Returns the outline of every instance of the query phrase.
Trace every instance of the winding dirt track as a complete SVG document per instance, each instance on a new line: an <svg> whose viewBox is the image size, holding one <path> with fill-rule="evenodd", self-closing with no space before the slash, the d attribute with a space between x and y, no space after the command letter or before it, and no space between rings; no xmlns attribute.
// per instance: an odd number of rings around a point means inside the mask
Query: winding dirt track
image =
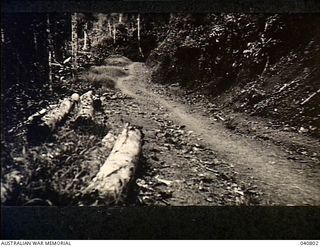
<svg viewBox="0 0 320 247"><path fill-rule="evenodd" d="M311 176L306 176L303 171L295 168L299 166L298 161L289 160L286 153L281 150L278 146L237 135L232 132L219 123L212 124L212 121L208 118L196 113L189 113L188 108L189 106L170 100L165 96L156 94L152 90L152 85L148 83L148 71L146 67L143 63L132 63L126 68L129 73L128 77L118 79L116 87L120 89L123 93L136 99L140 106L143 112L152 112L158 107L164 108L167 118L180 125L185 125L187 130L192 131L202 140L203 145L208 146L221 157L234 165L234 170L244 179L254 176L257 180L257 184L263 192L267 202L271 197L274 205L320 205L320 198L319 167L316 167Z"/></svg>

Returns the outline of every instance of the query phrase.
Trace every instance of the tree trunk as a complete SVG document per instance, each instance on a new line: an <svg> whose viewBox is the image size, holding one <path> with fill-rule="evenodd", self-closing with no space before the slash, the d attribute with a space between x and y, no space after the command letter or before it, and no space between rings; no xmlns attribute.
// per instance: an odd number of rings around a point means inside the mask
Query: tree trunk
<svg viewBox="0 0 320 247"><path fill-rule="evenodd" d="M1 64L1 77L3 82L6 81L8 81L6 77L7 74L6 67L3 63L3 62L7 60L4 59L5 57L4 53L5 49L4 47L6 42L6 38L5 27L1 27L1 61L3 61ZM6 87L2 87L5 89L2 89L4 93L6 91Z"/></svg>
<svg viewBox="0 0 320 247"><path fill-rule="evenodd" d="M140 14L138 14L137 19L137 36L139 43L140 41Z"/></svg>
<svg viewBox="0 0 320 247"><path fill-rule="evenodd" d="M26 124L32 123L38 119L42 117L48 112L47 109L43 109L30 116L28 118L26 122L28 123Z"/></svg>
<svg viewBox="0 0 320 247"><path fill-rule="evenodd" d="M88 35L88 23L85 24L84 33L84 42L82 50L86 51L87 50L89 49L89 45L90 43Z"/></svg>
<svg viewBox="0 0 320 247"><path fill-rule="evenodd" d="M88 31L84 30L84 42L82 50L86 51L88 48L87 38L88 38L87 32Z"/></svg>
<svg viewBox="0 0 320 247"><path fill-rule="evenodd" d="M71 38L72 54L73 64L74 68L77 68L77 59L78 43L77 24L77 13L73 13L75 14L72 14L71 23Z"/></svg>
<svg viewBox="0 0 320 247"><path fill-rule="evenodd" d="M56 128L57 124L59 124L71 110L73 105L73 103L72 101L68 99L64 99L60 105L59 108L56 108L49 112L42 118L44 122L50 129L52 131Z"/></svg>
<svg viewBox="0 0 320 247"><path fill-rule="evenodd" d="M52 64L54 56L53 41L50 24L50 17L48 13L47 15L47 30L48 48L48 61L49 75L49 79L50 87L52 84L53 77L52 68Z"/></svg>
<svg viewBox="0 0 320 247"><path fill-rule="evenodd" d="M108 28L109 36L112 37L112 29L110 20L108 20Z"/></svg>
<svg viewBox="0 0 320 247"><path fill-rule="evenodd" d="M140 41L141 37L140 36L140 14L138 14L137 21L137 32L138 46L139 52L142 57L144 57L141 46Z"/></svg>
<svg viewBox="0 0 320 247"><path fill-rule="evenodd" d="M68 99L64 99L60 105L60 106L53 109L49 111L43 116L42 117L41 111L29 117L29 122L27 126L28 128L27 136L28 140L35 143L40 142L47 138L50 133L55 130L56 126L69 114L72 109L73 105L73 101L72 101Z"/></svg>
<svg viewBox="0 0 320 247"><path fill-rule="evenodd" d="M80 108L75 121L77 123L90 123L93 121L94 117L93 97L93 92L91 91L86 92L88 93L83 94L80 98Z"/></svg>
<svg viewBox="0 0 320 247"><path fill-rule="evenodd" d="M122 199L130 181L132 180L138 163L141 151L142 135L141 131L132 127L128 123L124 128L122 132L118 137L112 150L109 156L93 180L86 189L86 193L91 193L98 192L99 198L109 203L118 202Z"/></svg>
<svg viewBox="0 0 320 247"><path fill-rule="evenodd" d="M113 25L113 39L114 45L116 42L116 27L114 23Z"/></svg>
<svg viewBox="0 0 320 247"><path fill-rule="evenodd" d="M110 153L113 147L116 140L116 136L110 131L101 141L101 147L99 147L99 146L89 153L89 159L87 159L87 162L89 163L85 164L91 168L89 169L92 169L99 170L103 161L99 160L99 157L101 157L101 153L103 153L105 155Z"/></svg>

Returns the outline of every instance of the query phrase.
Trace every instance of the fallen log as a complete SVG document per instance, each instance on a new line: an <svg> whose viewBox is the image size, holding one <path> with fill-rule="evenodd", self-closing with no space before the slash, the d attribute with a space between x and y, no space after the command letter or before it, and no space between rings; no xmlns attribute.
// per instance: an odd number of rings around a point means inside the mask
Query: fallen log
<svg viewBox="0 0 320 247"><path fill-rule="evenodd" d="M32 115L28 117L27 122L27 123L31 123L35 121L35 119L38 119L44 116L45 113L47 113L47 109L43 109L39 111Z"/></svg>
<svg viewBox="0 0 320 247"><path fill-rule="evenodd" d="M102 146L108 149L112 150L112 146L113 147L116 140L116 136L112 133L114 132L109 131L107 135L103 138L101 142Z"/></svg>
<svg viewBox="0 0 320 247"><path fill-rule="evenodd" d="M95 173L96 173L100 170L101 165L105 160L108 155L111 151L113 147L116 140L116 136L111 132L107 132L109 133L101 140L101 145L97 147L96 147L91 151L88 154L88 158L86 162L86 166L90 168L90 170L95 169ZM105 158L100 158L103 157Z"/></svg>
<svg viewBox="0 0 320 247"><path fill-rule="evenodd" d="M64 189L67 191L71 190L72 191L80 189L78 192L82 197L79 197L78 206L91 205L95 205L96 200L95 196L89 195L86 191L87 187L82 185L86 185L92 182L92 180L100 170L102 164L105 162L113 147L116 137L112 132L108 132L108 134L101 140L101 144L93 147L89 149L83 154L86 158L81 162L80 166L80 170L68 184ZM67 170L61 177L66 175L71 171Z"/></svg>
<svg viewBox="0 0 320 247"><path fill-rule="evenodd" d="M60 105L59 108L56 108L46 114L42 119L45 125L49 127L50 131L52 131L56 128L57 124L59 124L71 110L73 105L73 103L72 101L68 99L64 99Z"/></svg>
<svg viewBox="0 0 320 247"><path fill-rule="evenodd" d="M97 193L99 198L108 203L118 202L122 199L130 181L131 181L134 175L141 151L142 135L141 131L127 124L124 128L122 132L118 137L109 156L95 177L86 189L84 193Z"/></svg>
<svg viewBox="0 0 320 247"><path fill-rule="evenodd" d="M75 123L90 123L93 121L94 117L94 109L93 102L94 104L93 95L93 91L89 90L91 91L89 91L81 96L80 99L80 107L77 115L75 119Z"/></svg>
<svg viewBox="0 0 320 247"><path fill-rule="evenodd" d="M29 117L27 125L27 137L29 141L43 141L56 127L65 118L67 114L69 114L72 109L74 101L65 98L58 107L56 107L48 111L43 110ZM39 114L43 112L45 114Z"/></svg>

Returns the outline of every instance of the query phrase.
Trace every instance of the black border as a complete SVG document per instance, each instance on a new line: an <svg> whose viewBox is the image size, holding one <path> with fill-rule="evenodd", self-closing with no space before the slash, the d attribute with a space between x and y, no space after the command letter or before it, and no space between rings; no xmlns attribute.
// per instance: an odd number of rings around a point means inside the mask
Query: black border
<svg viewBox="0 0 320 247"><path fill-rule="evenodd" d="M2 12L110 12L129 12L133 13L138 12L151 12L155 13L172 12L191 12L195 13L222 12L269 13L320 13L320 0L184 0L186 1L178 0L108 0L2 0Z"/></svg>
<svg viewBox="0 0 320 247"><path fill-rule="evenodd" d="M136 240L157 239L217 239L221 240L230 239L258 240L273 239L277 240L286 239L298 240L305 239L320 239L320 212L319 207L129 207L125 208L105 207L3 207L2 212L1 234L3 239L110 239Z"/></svg>
<svg viewBox="0 0 320 247"><path fill-rule="evenodd" d="M298 239L320 239L320 207L130 207L126 208L112 207L1 207L1 239L8 239ZM191 12L195 13L214 12L274 13L320 13L320 1L316 0L199 0L186 1L164 0L160 1L146 0L142 1L130 0L125 1L85 0L78 1L70 0L2 0L2 13L9 12L144 12L160 13L165 12Z"/></svg>

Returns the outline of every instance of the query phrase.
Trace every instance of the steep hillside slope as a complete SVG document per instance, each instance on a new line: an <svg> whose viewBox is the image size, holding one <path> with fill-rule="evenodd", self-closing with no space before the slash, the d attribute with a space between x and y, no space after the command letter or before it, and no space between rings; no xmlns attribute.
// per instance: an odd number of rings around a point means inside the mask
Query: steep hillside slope
<svg viewBox="0 0 320 247"><path fill-rule="evenodd" d="M320 63L320 40L319 15L269 15L223 14L219 15L210 14L206 15L179 15L171 16L168 34L162 43L152 51L146 63L152 68L152 80L161 83L177 84L191 91L205 94L221 109L244 112L254 115L270 118L292 130L311 134L319 137L320 115L319 111L320 95L319 67Z"/></svg>

